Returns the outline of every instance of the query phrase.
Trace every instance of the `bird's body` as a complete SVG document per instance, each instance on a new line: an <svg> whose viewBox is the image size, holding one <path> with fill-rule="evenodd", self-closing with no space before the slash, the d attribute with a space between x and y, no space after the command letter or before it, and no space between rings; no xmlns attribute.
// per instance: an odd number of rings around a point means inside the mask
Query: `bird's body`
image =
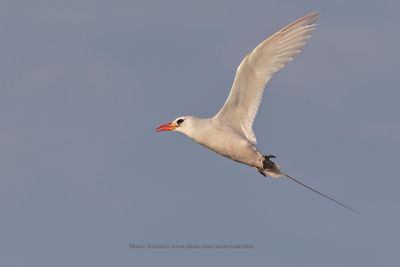
<svg viewBox="0 0 400 267"><path fill-rule="evenodd" d="M275 73L282 68L298 54L315 27L315 23L318 17L318 13L312 13L295 21L262 42L250 53L246 56L238 67L233 85L229 95L225 103L216 115L210 118L199 118L192 116L185 116L179 117L172 122L159 126L155 131L179 131L198 143L221 155L233 160L255 168L264 176L278 177L285 176L323 196L349 209L347 206L303 184L282 172L276 164L269 159L274 156L264 156L256 147L256 137L253 131L252 126L262 98L265 86Z"/></svg>
<svg viewBox="0 0 400 267"><path fill-rule="evenodd" d="M254 167L259 168L263 168L263 157L254 144L253 144L244 136L229 125L229 123L224 122L215 117L209 118L199 118L186 116L186 122L191 125L191 131L181 131L196 142L217 153L238 162ZM177 128L177 132L181 130Z"/></svg>

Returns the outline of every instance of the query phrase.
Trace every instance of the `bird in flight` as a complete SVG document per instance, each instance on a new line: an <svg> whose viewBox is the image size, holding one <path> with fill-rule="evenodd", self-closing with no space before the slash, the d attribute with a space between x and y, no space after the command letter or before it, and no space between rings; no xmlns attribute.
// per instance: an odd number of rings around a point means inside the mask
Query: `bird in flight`
<svg viewBox="0 0 400 267"><path fill-rule="evenodd" d="M262 154L256 146L257 141L252 126L262 98L265 86L275 73L281 69L297 55L315 29L319 13L312 13L295 21L269 37L262 42L250 53L246 55L237 69L235 78L229 95L225 103L216 115L210 118L200 118L192 116L182 116L169 123L163 124L156 129L157 132L166 131L172 131L181 132L198 143L219 154L235 161L255 168L264 176L275 178L284 176L324 197L356 213L356 211L342 203L308 186L283 172L272 160L275 156Z"/></svg>

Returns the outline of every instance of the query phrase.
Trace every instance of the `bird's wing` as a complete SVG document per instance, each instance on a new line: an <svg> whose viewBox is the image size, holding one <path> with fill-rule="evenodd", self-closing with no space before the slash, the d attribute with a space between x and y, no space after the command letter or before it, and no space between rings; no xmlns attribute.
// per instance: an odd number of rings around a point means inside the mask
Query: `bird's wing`
<svg viewBox="0 0 400 267"><path fill-rule="evenodd" d="M305 45L305 41L309 38L311 33L315 28L315 23L318 17L318 13L312 13L297 20L271 36L258 45L255 49L244 58L237 70L233 85L227 100L221 109L215 116L216 119L229 123L231 127L240 132L252 143L256 145L256 138L252 129L252 125L258 110L262 97L266 83L272 78L273 74L282 68L295 57L294 56L299 53L301 48Z"/></svg>

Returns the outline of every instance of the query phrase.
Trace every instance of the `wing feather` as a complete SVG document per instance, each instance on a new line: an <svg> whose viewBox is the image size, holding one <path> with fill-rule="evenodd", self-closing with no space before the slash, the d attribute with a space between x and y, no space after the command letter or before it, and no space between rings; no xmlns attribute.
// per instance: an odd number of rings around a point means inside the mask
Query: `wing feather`
<svg viewBox="0 0 400 267"><path fill-rule="evenodd" d="M256 137L252 129L252 125L261 102L266 83L272 78L273 74L280 70L298 54L315 28L315 23L318 18L318 13L312 13L297 20L274 34L262 42L250 53L246 56L238 67L232 88L226 102L214 118L218 119L227 124L245 136L251 143L256 144Z"/></svg>

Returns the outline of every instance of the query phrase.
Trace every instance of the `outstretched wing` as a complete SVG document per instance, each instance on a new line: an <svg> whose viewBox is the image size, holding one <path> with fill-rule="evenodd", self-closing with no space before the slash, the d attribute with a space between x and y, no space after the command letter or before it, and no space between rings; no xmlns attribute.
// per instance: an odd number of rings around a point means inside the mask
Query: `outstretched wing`
<svg viewBox="0 0 400 267"><path fill-rule="evenodd" d="M227 100L221 109L213 118L229 123L231 127L240 132L252 143L256 145L256 138L252 129L252 125L258 110L262 97L266 83L272 78L273 74L282 68L298 54L313 30L315 29L315 23L318 17L318 13L312 13L297 20L271 36L258 45L254 50L243 59L237 70L233 85Z"/></svg>

